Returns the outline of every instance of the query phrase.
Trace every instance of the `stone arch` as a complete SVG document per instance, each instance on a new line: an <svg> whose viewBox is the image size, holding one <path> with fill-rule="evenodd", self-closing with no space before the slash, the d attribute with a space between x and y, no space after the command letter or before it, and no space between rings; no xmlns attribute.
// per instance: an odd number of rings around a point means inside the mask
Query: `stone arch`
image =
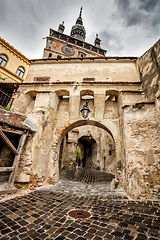
<svg viewBox="0 0 160 240"><path fill-rule="evenodd" d="M108 90L106 90L105 93L105 100L104 115L104 119L118 119L119 117L118 99L119 95L119 91L112 89Z"/></svg>
<svg viewBox="0 0 160 240"><path fill-rule="evenodd" d="M83 89L85 90L81 90L80 93L80 97L84 96L85 95L89 95L94 96L94 91L89 89Z"/></svg>
<svg viewBox="0 0 160 240"><path fill-rule="evenodd" d="M27 97L28 103L28 107L27 105L26 111L27 113L31 111L32 109L33 111L34 106L37 93L37 91L30 91L25 94Z"/></svg>
<svg viewBox="0 0 160 240"><path fill-rule="evenodd" d="M54 92L56 95L58 99L57 110L57 118L63 119L65 122L64 115L66 119L68 117L69 119L69 113L70 97L70 92L68 90L64 89L59 89Z"/></svg>
<svg viewBox="0 0 160 240"><path fill-rule="evenodd" d="M113 95L118 97L119 93L120 92L114 89L109 89L111 90L106 90L105 93L105 95Z"/></svg>
<svg viewBox="0 0 160 240"><path fill-rule="evenodd" d="M26 114L33 109L36 97L37 91L32 90L34 91L32 91L26 91L26 92L21 94L21 96L19 92L18 91L15 95L14 105L13 107L14 111L21 112L19 113ZM21 104L18 103L21 102Z"/></svg>
<svg viewBox="0 0 160 240"><path fill-rule="evenodd" d="M58 137L56 147L56 154L55 158L56 162L57 170L58 175L56 179L57 183L59 180L59 174L58 169L59 169L58 165L59 159L60 148L62 141L68 132L75 128L82 126L89 125L95 126L100 128L103 129L109 133L113 140L115 145L119 142L118 134L117 133L118 129L117 129L116 125L113 124L112 127L107 126L107 124L102 123L95 120L79 120L77 121L72 123L67 126L63 127L60 128L63 129L63 130L60 136ZM115 166L115 178L117 178L117 155L116 153ZM115 152L117 152L117 148L115 148ZM120 146L120 143L119 144Z"/></svg>
<svg viewBox="0 0 160 240"><path fill-rule="evenodd" d="M98 127L103 129L109 133L112 137L114 140L115 138L113 131L109 129L110 128L104 125L104 124L95 120L79 120L71 124L63 130L62 135L61 133L61 137L64 137L68 132L74 128L75 128L86 125L90 125Z"/></svg>
<svg viewBox="0 0 160 240"><path fill-rule="evenodd" d="M70 92L68 90L64 89L58 89L60 90L56 90L55 93L58 94L56 95L60 97L65 96L69 96L70 94Z"/></svg>

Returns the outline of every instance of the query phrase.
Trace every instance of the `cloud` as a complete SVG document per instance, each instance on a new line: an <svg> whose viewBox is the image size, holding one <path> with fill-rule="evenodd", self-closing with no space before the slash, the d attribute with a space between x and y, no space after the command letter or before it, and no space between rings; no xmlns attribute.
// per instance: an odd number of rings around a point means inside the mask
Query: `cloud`
<svg viewBox="0 0 160 240"><path fill-rule="evenodd" d="M117 3L118 7L123 11L125 11L130 5L129 0L118 0Z"/></svg>
<svg viewBox="0 0 160 240"><path fill-rule="evenodd" d="M107 55L121 55L121 51L125 48L124 47L122 43L120 38L116 32L112 31L111 32L105 31L100 31L99 36L102 40L102 45L105 50L107 50Z"/></svg>
<svg viewBox="0 0 160 240"><path fill-rule="evenodd" d="M140 8L143 9L148 12L152 11L156 8L155 7L159 5L159 0L140 0Z"/></svg>
<svg viewBox="0 0 160 240"><path fill-rule="evenodd" d="M159 12L160 8L160 1L158 0L136 0L132 1L126 0L115 0L115 4L117 5L117 9L119 14L119 17L123 19L124 20L124 24L129 27L129 26L140 25L149 27L154 25L152 23L160 24L160 16Z"/></svg>
<svg viewBox="0 0 160 240"><path fill-rule="evenodd" d="M29 0L25 1L17 0L1 0L0 17L0 22L1 36L7 40L11 44L29 58L33 58L33 53L35 54L35 58L38 56L39 58L42 57L42 52L44 47L45 41L41 39L48 35L49 30L50 26L56 29L61 21L65 18L67 18L69 7L71 0L67 0L68 6L65 0L57 0L59 1L51 0L44 1L42 0ZM41 52L41 55L38 55L37 52ZM65 6L65 8L62 7Z"/></svg>
<svg viewBox="0 0 160 240"><path fill-rule="evenodd" d="M25 1L19 0L0 0L1 4L0 11L0 33L3 38L29 58L41 58L43 55L43 50L45 46L45 41L41 38L48 36L49 28L57 29L59 24L63 21L65 22L65 34L69 35L72 26L74 25L79 14L80 7L83 6L83 13L82 11L83 22L87 32L86 42L93 44L96 33L99 33L99 36L102 40L102 48L108 50L108 55L140 55L156 42L160 33L160 0L106 0L59 0L29 0Z"/></svg>

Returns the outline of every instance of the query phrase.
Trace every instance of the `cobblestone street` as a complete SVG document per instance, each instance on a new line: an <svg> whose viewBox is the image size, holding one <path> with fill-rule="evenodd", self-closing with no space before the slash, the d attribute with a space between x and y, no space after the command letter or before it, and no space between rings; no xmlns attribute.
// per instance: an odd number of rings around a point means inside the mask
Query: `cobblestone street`
<svg viewBox="0 0 160 240"><path fill-rule="evenodd" d="M91 183L79 182L62 178L59 183L53 186L47 186L28 194L5 201L0 203L0 239L6 240L9 239L23 239L27 240L32 239L52 239L57 240L70 239L79 240L92 239L96 240L107 239L112 239L116 240L120 239L135 240L156 240L160 239L160 234L159 230L160 226L160 202L147 200L145 201L135 201L128 199L123 190L109 190L109 185L103 182ZM91 215L89 218L73 218L68 215L68 212L75 209L88 211Z"/></svg>

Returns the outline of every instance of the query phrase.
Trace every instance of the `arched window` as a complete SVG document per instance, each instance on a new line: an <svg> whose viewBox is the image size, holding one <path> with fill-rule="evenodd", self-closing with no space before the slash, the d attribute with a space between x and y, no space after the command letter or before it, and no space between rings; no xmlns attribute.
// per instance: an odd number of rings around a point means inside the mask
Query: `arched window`
<svg viewBox="0 0 160 240"><path fill-rule="evenodd" d="M25 71L23 67L19 67L16 73L17 76L21 78L23 77Z"/></svg>
<svg viewBox="0 0 160 240"><path fill-rule="evenodd" d="M4 67L5 67L6 64L8 60L7 56L3 54L1 54L0 57L0 65Z"/></svg>

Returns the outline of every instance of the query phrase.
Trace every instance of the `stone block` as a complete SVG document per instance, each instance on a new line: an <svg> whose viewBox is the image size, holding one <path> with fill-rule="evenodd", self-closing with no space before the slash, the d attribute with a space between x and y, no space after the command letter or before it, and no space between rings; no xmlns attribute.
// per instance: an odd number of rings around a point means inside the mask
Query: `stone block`
<svg viewBox="0 0 160 240"><path fill-rule="evenodd" d="M141 186L140 188L139 182L141 177L137 169L138 168L134 168L133 170L132 168L132 171L130 175L129 182L129 194L130 194L132 198L136 200L140 195L142 191Z"/></svg>
<svg viewBox="0 0 160 240"><path fill-rule="evenodd" d="M147 150L146 152L147 164L153 164L154 162L153 150L151 149Z"/></svg>
<svg viewBox="0 0 160 240"><path fill-rule="evenodd" d="M28 175L23 172L22 172L16 176L16 178L15 182L19 182L26 183L30 182L30 175Z"/></svg>
<svg viewBox="0 0 160 240"><path fill-rule="evenodd" d="M117 188L119 181L115 179L112 179L110 186L110 189L113 190Z"/></svg>

